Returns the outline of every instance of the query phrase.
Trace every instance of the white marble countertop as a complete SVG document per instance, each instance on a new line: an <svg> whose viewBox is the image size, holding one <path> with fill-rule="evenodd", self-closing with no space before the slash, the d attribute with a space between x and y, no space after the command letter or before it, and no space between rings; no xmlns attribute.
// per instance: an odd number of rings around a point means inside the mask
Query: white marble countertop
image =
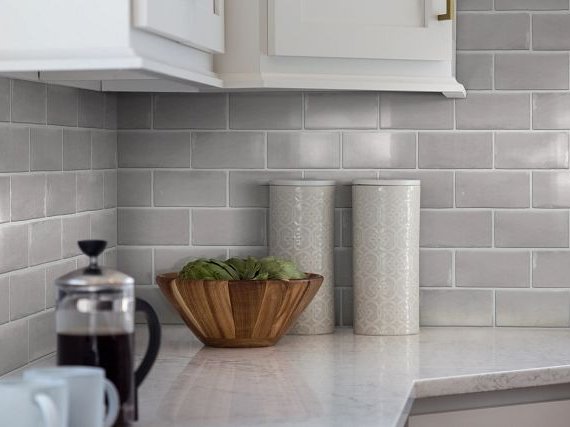
<svg viewBox="0 0 570 427"><path fill-rule="evenodd" d="M158 361L140 390L140 419L136 427L214 427L293 426L297 427L376 426L398 427L404 424L414 399L418 398L559 384L570 382L570 330L560 329L428 328L423 328L420 335L403 337L378 337L354 336L351 329L339 329L332 335L310 336L285 336L275 347L255 349L217 349L204 347L182 326L166 326L164 330L163 346Z"/></svg>

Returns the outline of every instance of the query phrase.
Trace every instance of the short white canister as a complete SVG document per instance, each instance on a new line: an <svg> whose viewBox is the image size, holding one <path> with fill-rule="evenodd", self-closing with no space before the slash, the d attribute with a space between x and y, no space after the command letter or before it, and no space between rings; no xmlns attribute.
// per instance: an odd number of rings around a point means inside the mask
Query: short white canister
<svg viewBox="0 0 570 427"><path fill-rule="evenodd" d="M324 280L317 294L289 332L295 334L325 334L334 332L334 214L335 182L319 180L275 180L270 183L269 249L270 255L292 260L304 271L324 275Z"/></svg>
<svg viewBox="0 0 570 427"><path fill-rule="evenodd" d="M420 180L366 180L353 181L353 269L354 333L364 335L403 335L419 333L419 240L420 218Z"/></svg>

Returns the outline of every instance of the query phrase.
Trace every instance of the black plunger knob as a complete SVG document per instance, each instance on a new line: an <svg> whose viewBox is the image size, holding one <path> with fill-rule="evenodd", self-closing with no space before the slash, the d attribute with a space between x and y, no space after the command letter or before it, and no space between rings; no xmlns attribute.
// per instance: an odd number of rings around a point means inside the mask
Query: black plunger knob
<svg viewBox="0 0 570 427"><path fill-rule="evenodd" d="M78 244L83 253L91 258L95 258L99 256L104 250L106 248L107 242L103 240L83 240L78 242Z"/></svg>

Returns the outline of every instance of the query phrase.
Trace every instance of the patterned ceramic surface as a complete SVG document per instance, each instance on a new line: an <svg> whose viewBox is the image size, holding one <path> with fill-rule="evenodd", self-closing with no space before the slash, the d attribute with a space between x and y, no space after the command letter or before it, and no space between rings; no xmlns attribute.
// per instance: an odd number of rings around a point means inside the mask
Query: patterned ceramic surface
<svg viewBox="0 0 570 427"><path fill-rule="evenodd" d="M353 229L354 329L356 334L369 335L401 335L419 333L419 249L420 185L353 185Z"/></svg>
<svg viewBox="0 0 570 427"><path fill-rule="evenodd" d="M289 332L295 334L321 334L332 333L334 329L334 267L333 262L334 240L334 198L335 188L334 183L319 182L311 186L306 182L302 185L292 185L286 181L279 181L277 185L270 185L270 218L269 241L271 255L290 259L297 263L301 270L324 275L324 281L319 291L311 303L300 316L297 322Z"/></svg>

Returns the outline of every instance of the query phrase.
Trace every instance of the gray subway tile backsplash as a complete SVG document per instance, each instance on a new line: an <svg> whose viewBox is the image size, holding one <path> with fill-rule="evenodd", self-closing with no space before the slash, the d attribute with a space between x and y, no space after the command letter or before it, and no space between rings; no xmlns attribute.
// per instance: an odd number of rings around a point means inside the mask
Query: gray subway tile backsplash
<svg viewBox="0 0 570 427"><path fill-rule="evenodd" d="M493 290L465 289L428 289L424 288L420 290L420 323L425 326L493 326Z"/></svg>
<svg viewBox="0 0 570 427"><path fill-rule="evenodd" d="M79 247L76 241L89 239L91 236L91 221L89 213L75 216L62 218L62 231L61 238L62 254L63 258L67 258L79 255L81 252Z"/></svg>
<svg viewBox="0 0 570 427"><path fill-rule="evenodd" d="M458 80L468 89L488 90L492 89L493 83L493 55L485 53L464 53L458 52L456 59L456 75ZM473 3L479 2L479 0L474 0Z"/></svg>
<svg viewBox="0 0 570 427"><path fill-rule="evenodd" d="M63 144L63 138L61 129L41 128L31 128L30 133L31 161L31 171L61 171L63 164L62 156Z"/></svg>
<svg viewBox="0 0 570 427"><path fill-rule="evenodd" d="M118 163L119 167L127 168L152 167L162 168L169 167L190 167L190 133L181 131L168 132L146 131L120 131L118 135L117 147Z"/></svg>
<svg viewBox="0 0 570 427"><path fill-rule="evenodd" d="M302 179L302 172L298 171L231 171L229 174L229 204L233 207L269 207L269 184L272 180L281 179Z"/></svg>
<svg viewBox="0 0 570 427"><path fill-rule="evenodd" d="M437 94L384 92L380 94L380 128L403 129L453 129L453 101Z"/></svg>
<svg viewBox="0 0 570 427"><path fill-rule="evenodd" d="M533 207L540 208L570 208L570 173L567 171L559 171L551 172L541 171L539 172L533 172Z"/></svg>
<svg viewBox="0 0 570 427"><path fill-rule="evenodd" d="M471 93L468 98L456 100L456 115L457 129L473 130L502 129L530 129L530 95L523 93Z"/></svg>
<svg viewBox="0 0 570 427"><path fill-rule="evenodd" d="M28 266L29 254L29 239L28 224L7 224L0 227L0 273L4 273L24 268Z"/></svg>
<svg viewBox="0 0 570 427"><path fill-rule="evenodd" d="M10 212L11 208L10 203L11 205L10 198L10 188L11 186L10 181L10 177L0 177L0 223L2 223L10 221Z"/></svg>
<svg viewBox="0 0 570 427"><path fill-rule="evenodd" d="M64 170L74 170L91 169L91 135L88 130L76 129L64 129L63 134L63 166Z"/></svg>
<svg viewBox="0 0 570 427"><path fill-rule="evenodd" d="M56 336L55 319L55 310L48 310L33 316L29 320L29 360L32 361L56 351L56 340L53 338Z"/></svg>
<svg viewBox="0 0 570 427"><path fill-rule="evenodd" d="M4 345L0 346L0 376L20 367L28 362L29 348L29 344L28 323L27 319L22 319L0 326L0 341L4 343L10 343L10 345Z"/></svg>
<svg viewBox="0 0 570 427"><path fill-rule="evenodd" d="M47 96L46 85L41 83L19 80L12 80L12 99L11 118L12 122L46 124L46 100Z"/></svg>
<svg viewBox="0 0 570 427"><path fill-rule="evenodd" d="M32 175L13 175L11 181L11 215L12 221L18 221L39 218L45 216L46 192L46 176L43 174L34 174Z"/></svg>
<svg viewBox="0 0 570 427"><path fill-rule="evenodd" d="M456 286L461 287L488 287L492 288L513 287L530 287L530 252L526 251L502 251L498 252L493 250L478 251L468 250L456 251L455 264Z"/></svg>
<svg viewBox="0 0 570 427"><path fill-rule="evenodd" d="M154 206L201 206L205 207L222 206L226 206L226 172L210 171L154 171Z"/></svg>
<svg viewBox="0 0 570 427"><path fill-rule="evenodd" d="M535 93L533 96L533 125L534 129L570 129L570 114L567 113L570 109L570 93Z"/></svg>
<svg viewBox="0 0 570 427"><path fill-rule="evenodd" d="M16 320L27 316L44 310L45 306L45 270L41 268L15 273L10 276L10 320Z"/></svg>
<svg viewBox="0 0 570 427"><path fill-rule="evenodd" d="M434 133L420 132L418 142L418 162L420 168L431 169L462 169L467 168L472 169L487 168L491 168L493 163L493 139L492 134L487 132L465 133Z"/></svg>
<svg viewBox="0 0 570 427"><path fill-rule="evenodd" d="M355 133L343 133L343 168L362 168L366 169L383 168L416 168L416 134L400 132L396 133L385 132L373 133L355 132Z"/></svg>
<svg viewBox="0 0 570 427"><path fill-rule="evenodd" d="M304 102L305 114L305 128L310 129L377 129L379 121L378 100L378 94L373 92L309 92L305 94Z"/></svg>
<svg viewBox="0 0 570 427"><path fill-rule="evenodd" d="M535 327L568 327L570 319L570 290L496 290L496 326Z"/></svg>
<svg viewBox="0 0 570 427"><path fill-rule="evenodd" d="M422 249L420 252L420 274L419 279L421 287L443 287L452 286L453 280L453 269L452 265L453 261L453 255L452 251L446 250L431 250Z"/></svg>
<svg viewBox="0 0 570 427"><path fill-rule="evenodd" d="M20 127L16 127L0 126L0 148L2 155L0 158L0 172L26 172L30 170L30 151L29 136L30 132L28 128Z"/></svg>
<svg viewBox="0 0 570 427"><path fill-rule="evenodd" d="M495 10L502 10L506 11L511 10L569 10L569 2L566 0L495 0Z"/></svg>
<svg viewBox="0 0 570 427"><path fill-rule="evenodd" d="M569 74L570 70L568 53L505 53L495 55L495 87L498 89L508 89L512 90L529 89L569 89Z"/></svg>
<svg viewBox="0 0 570 427"><path fill-rule="evenodd" d="M549 211L541 210L527 211L524 210L520 211L495 211L495 243L496 247L542 248L552 248L569 247L569 239L568 230L569 224L568 211Z"/></svg>
<svg viewBox="0 0 570 427"><path fill-rule="evenodd" d="M161 93L154 95L153 105L154 117L154 129L225 129L227 120L227 94L177 94Z"/></svg>
<svg viewBox="0 0 570 427"><path fill-rule="evenodd" d="M9 286L9 276L5 276L0 278L0 325L7 323L10 319L10 307L9 305L10 301L9 297L10 293Z"/></svg>
<svg viewBox="0 0 570 427"><path fill-rule="evenodd" d="M77 126L78 122L78 103L79 89L67 87L64 86L48 85L47 90L47 124L51 125L72 126Z"/></svg>
<svg viewBox="0 0 570 427"><path fill-rule="evenodd" d="M192 243L198 246L202 245L223 246L241 245L244 246L261 246L266 244L266 210L262 209L246 209L226 210L200 209L192 211Z"/></svg>
<svg viewBox="0 0 570 427"><path fill-rule="evenodd" d="M532 44L534 50L570 50L570 15L563 13L546 13L544 14L535 14L532 19L533 31Z"/></svg>
<svg viewBox="0 0 570 427"><path fill-rule="evenodd" d="M189 211L186 209L159 209L161 210L142 208L120 208L118 211L118 241L119 245L183 245L189 243L189 232L190 228L189 217Z"/></svg>
<svg viewBox="0 0 570 427"><path fill-rule="evenodd" d="M495 168L503 169L567 169L569 165L569 142L568 133L558 132L529 132L525 133L517 132L510 132L508 133L497 133L495 136Z"/></svg>
<svg viewBox="0 0 570 427"><path fill-rule="evenodd" d="M533 287L554 288L570 288L570 251L542 250L533 252L533 268L532 273Z"/></svg>
<svg viewBox="0 0 570 427"><path fill-rule="evenodd" d="M530 48L530 16L526 13L512 13L508 14L492 13L459 13L457 16L457 39L456 44L458 50L525 50Z"/></svg>
<svg viewBox="0 0 570 427"><path fill-rule="evenodd" d="M70 214L75 213L77 200L76 193L76 174L73 172L67 172L63 173L56 173L48 174L46 178L46 215L49 216Z"/></svg>
<svg viewBox="0 0 570 427"><path fill-rule="evenodd" d="M492 213L488 210L467 211L457 210L453 211L447 210L423 210L421 214L420 237L420 247L491 247L492 243Z"/></svg>
<svg viewBox="0 0 570 427"><path fill-rule="evenodd" d="M270 132L267 137L267 163L269 168L286 169L306 169L316 168L336 169L340 167L340 134L332 132L306 132L302 133L284 132Z"/></svg>
<svg viewBox="0 0 570 427"><path fill-rule="evenodd" d="M522 172L500 171L496 172L476 171L456 172L456 206L460 208L526 208L530 207L530 172Z"/></svg>
<svg viewBox="0 0 570 427"><path fill-rule="evenodd" d="M11 83L10 79L0 77L0 122L6 122L10 121L11 105Z"/></svg>
<svg viewBox="0 0 570 427"><path fill-rule="evenodd" d="M144 170L120 170L118 173L117 188L117 200L118 206L125 207L138 207L151 206L152 196L152 172Z"/></svg>
<svg viewBox="0 0 570 427"><path fill-rule="evenodd" d="M207 168L241 168L248 169L263 168L265 164L265 135L261 132L241 132L237 133L227 132L194 132L192 135L192 167L200 169Z"/></svg>
<svg viewBox="0 0 570 427"><path fill-rule="evenodd" d="M117 127L120 129L150 129L152 126L152 95L145 93L126 93L118 98L117 123Z"/></svg>
<svg viewBox="0 0 570 427"><path fill-rule="evenodd" d="M136 285L146 285L151 284L155 281L152 276L153 266L153 248L142 248L120 247L118 250L118 266L122 272L133 277Z"/></svg>
<svg viewBox="0 0 570 427"><path fill-rule="evenodd" d="M254 92L252 93L233 93L229 95L229 125L230 129L301 129L302 125L302 94L299 92L281 92L259 93Z"/></svg>
<svg viewBox="0 0 570 427"><path fill-rule="evenodd" d="M92 160L92 169L117 169L117 137L116 132L105 130L92 131L92 150L91 154Z"/></svg>
<svg viewBox="0 0 570 427"><path fill-rule="evenodd" d="M78 124L80 127L93 128L104 128L105 122L105 94L101 92L89 91L80 91L78 107Z"/></svg>
<svg viewBox="0 0 570 427"><path fill-rule="evenodd" d="M457 11L468 11L487 10L491 10L493 7L493 0L457 0Z"/></svg>
<svg viewBox="0 0 570 427"><path fill-rule="evenodd" d="M31 266L42 264L60 259L62 254L61 250L62 242L62 228L60 219L47 219L49 220L40 221L30 224L30 244L29 261Z"/></svg>

